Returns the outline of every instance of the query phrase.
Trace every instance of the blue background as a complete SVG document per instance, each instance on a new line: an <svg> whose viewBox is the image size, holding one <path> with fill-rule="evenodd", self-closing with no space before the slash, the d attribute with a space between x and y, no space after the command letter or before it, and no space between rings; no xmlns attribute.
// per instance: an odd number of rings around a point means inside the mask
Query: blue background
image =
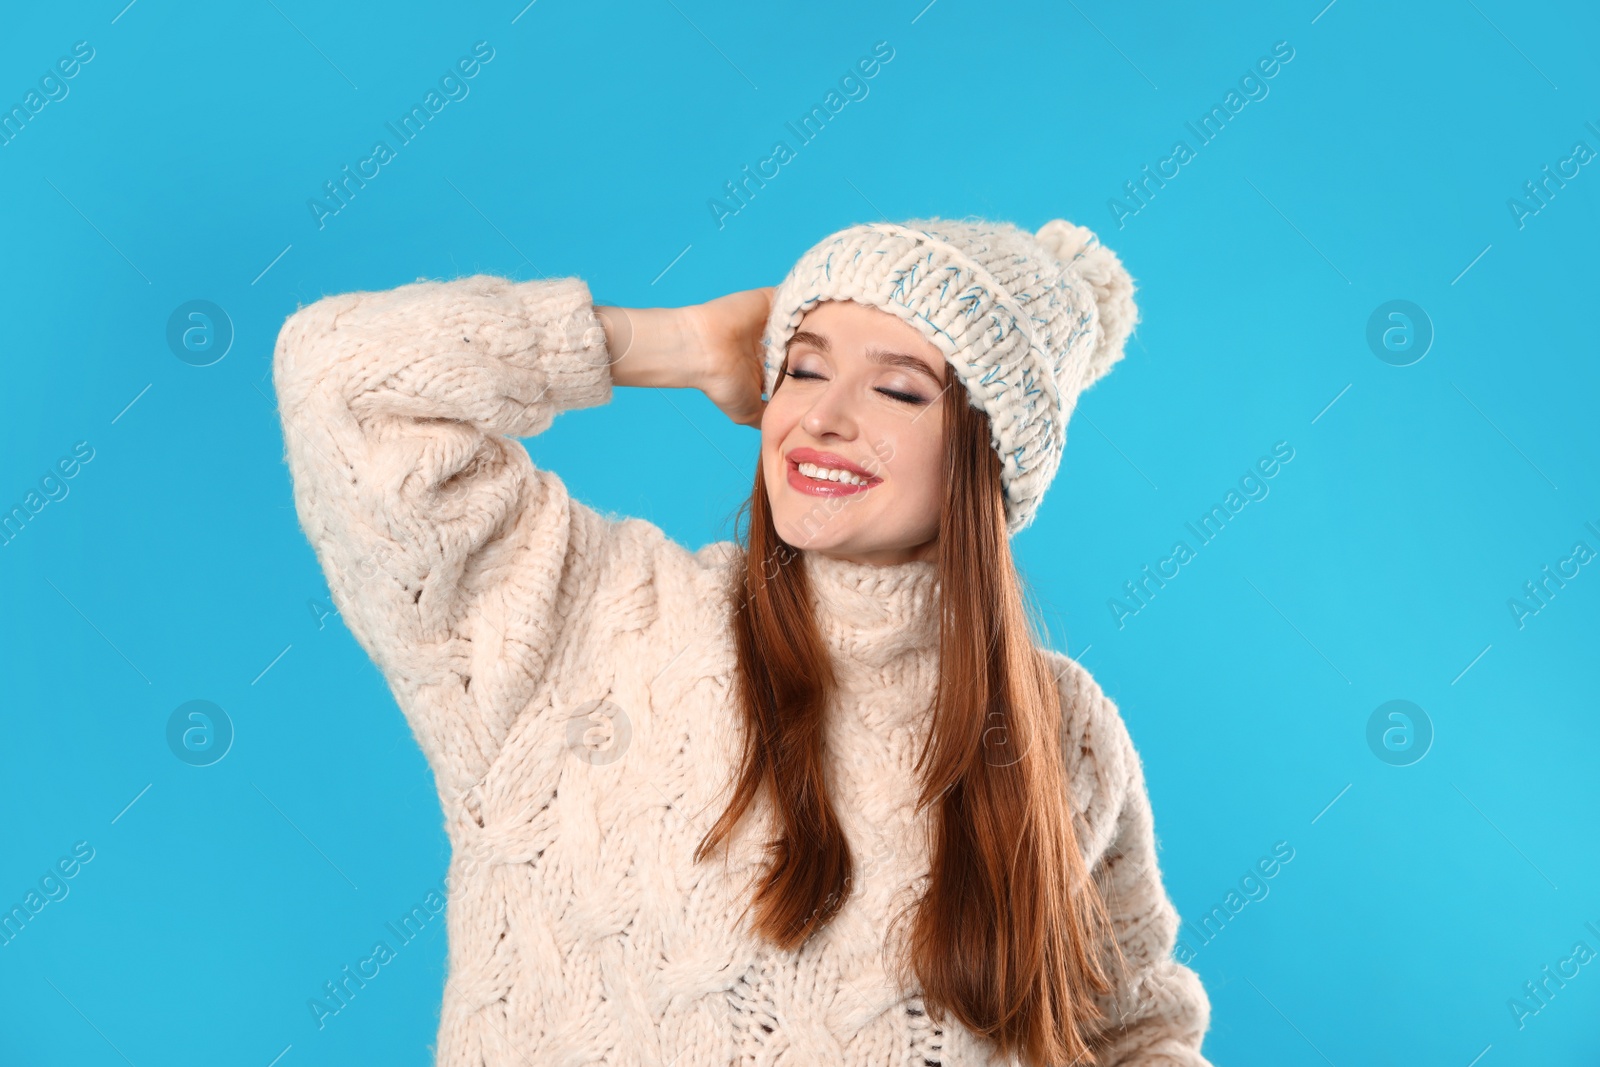
<svg viewBox="0 0 1600 1067"><path fill-rule="evenodd" d="M5 218L0 508L16 507L80 440L95 454L0 551L6 616L0 904L9 909L79 840L95 855L0 953L0 1062L22 1064L426 1064L435 1035L446 944L437 918L320 1030L306 1004L444 880L448 848L429 771L381 678L340 622L293 511L268 363L283 318L320 295L472 273L585 277L599 303L670 307L777 280L811 242L854 221L975 214L1036 227L1062 216L1095 227L1137 278L1143 319L1121 365L1081 399L1061 473L1016 548L1058 647L1082 658L1123 710L1146 765L1167 883L1214 1008L1205 1053L1218 1064L1591 1065L1600 1049L1600 962L1590 962L1519 1024L1508 1002L1600 929L1596 713L1600 564L1590 562L1520 627L1507 602L1582 542L1600 551L1594 321L1600 164L1586 165L1520 226L1507 202L1583 142L1600 151L1599 18L1576 3L1238 3L1206 10L1087 1L1058 5L659 2L327 5L290 0L228 5L112 1L6 13L0 44L0 106L12 107L81 39L95 56L0 152ZM622 389L610 407L568 413L529 447L591 505L648 518L691 546L733 536L732 514L751 487L757 432L728 423L700 393ZM1294 459L1143 608L1119 627L1108 603L1177 540L1280 440ZM307 203L377 140L481 39L495 58L320 229ZM199 698L223 708L236 735L221 761L197 768L176 759L165 734L175 708ZM179 359L165 338L173 310L195 298L216 302L236 332L226 356L203 368ZM1422 759L1397 767L1367 743L1368 718L1394 698L1419 705L1434 735ZM1420 361L1381 359L1367 341L1369 317L1395 298L1420 305L1435 337ZM809 145L786 130L882 40L895 54ZM1188 129L1282 40L1294 54L1209 145ZM1295 856L1207 944L1193 926L1281 841ZM708 203L781 138L796 155L720 228ZM1196 154L1120 225L1107 203L1182 138Z"/></svg>

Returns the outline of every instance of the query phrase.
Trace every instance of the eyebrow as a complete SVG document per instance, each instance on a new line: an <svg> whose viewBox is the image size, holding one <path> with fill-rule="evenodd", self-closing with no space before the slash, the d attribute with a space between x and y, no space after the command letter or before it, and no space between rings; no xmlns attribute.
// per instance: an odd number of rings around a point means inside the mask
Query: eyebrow
<svg viewBox="0 0 1600 1067"><path fill-rule="evenodd" d="M868 361L879 365L896 366L920 372L928 377L936 384L942 384L938 376L923 359L912 354L885 350L875 347L869 347L864 354ZM831 353L831 345L827 338L814 332L802 330L793 334L785 345L785 353L794 344L808 344L826 355Z"/></svg>

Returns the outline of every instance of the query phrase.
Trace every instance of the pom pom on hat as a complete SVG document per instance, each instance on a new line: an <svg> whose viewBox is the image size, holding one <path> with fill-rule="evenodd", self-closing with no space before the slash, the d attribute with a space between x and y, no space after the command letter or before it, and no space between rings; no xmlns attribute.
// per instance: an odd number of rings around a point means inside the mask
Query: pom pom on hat
<svg viewBox="0 0 1600 1067"><path fill-rule="evenodd" d="M1134 300L1135 284L1116 253L1102 244L1097 235L1087 228L1062 219L1055 219L1045 224L1035 235L1041 244L1065 266L1077 271L1091 287L1098 312L1100 337L1092 352L1080 389L1086 389L1106 374L1124 356L1124 347L1138 320L1138 310Z"/></svg>

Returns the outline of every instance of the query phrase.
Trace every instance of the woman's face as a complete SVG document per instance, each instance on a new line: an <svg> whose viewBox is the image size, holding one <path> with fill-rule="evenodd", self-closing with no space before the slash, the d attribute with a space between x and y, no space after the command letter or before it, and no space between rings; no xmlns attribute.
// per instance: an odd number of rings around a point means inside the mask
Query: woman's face
<svg viewBox="0 0 1600 1067"><path fill-rule="evenodd" d="M933 558L943 497L943 410L949 368L941 352L910 325L890 313L845 299L821 302L805 315L787 346L787 374L766 405L761 422L763 473L776 532L787 544L858 562L888 564ZM853 472L864 485L832 473L842 470Z"/></svg>

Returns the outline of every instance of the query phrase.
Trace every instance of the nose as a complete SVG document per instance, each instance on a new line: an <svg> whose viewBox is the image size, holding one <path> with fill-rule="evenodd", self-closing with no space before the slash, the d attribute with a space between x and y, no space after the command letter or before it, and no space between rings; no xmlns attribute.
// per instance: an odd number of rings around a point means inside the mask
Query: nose
<svg viewBox="0 0 1600 1067"><path fill-rule="evenodd" d="M837 376L821 390L801 421L804 428L816 438L831 436L850 438L856 434L856 424L848 384Z"/></svg>

